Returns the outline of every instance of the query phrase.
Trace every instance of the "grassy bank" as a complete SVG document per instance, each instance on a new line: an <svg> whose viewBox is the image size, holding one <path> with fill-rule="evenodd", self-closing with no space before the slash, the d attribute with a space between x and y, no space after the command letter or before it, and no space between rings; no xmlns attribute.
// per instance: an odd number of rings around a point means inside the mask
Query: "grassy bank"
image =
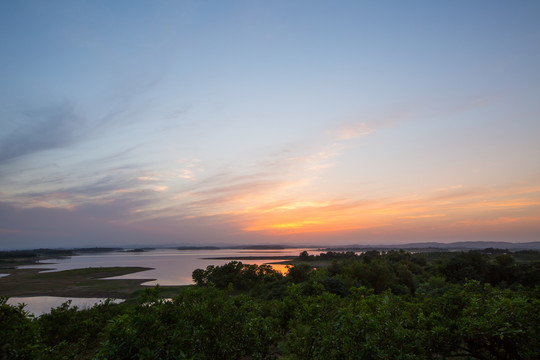
<svg viewBox="0 0 540 360"><path fill-rule="evenodd" d="M150 268L143 267L99 267L50 272L41 272L46 269L1 269L5 273L9 273L9 276L0 278L0 295L9 297L16 296L50 296L119 298L126 299L147 288L141 284L153 279L103 279L149 270ZM181 286L163 287L163 296L169 296L177 294Z"/></svg>

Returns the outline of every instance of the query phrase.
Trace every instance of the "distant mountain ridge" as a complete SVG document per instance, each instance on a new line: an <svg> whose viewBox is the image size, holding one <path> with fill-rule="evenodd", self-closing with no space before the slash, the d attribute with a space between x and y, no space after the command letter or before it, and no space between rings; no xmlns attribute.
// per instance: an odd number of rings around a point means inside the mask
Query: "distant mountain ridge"
<svg viewBox="0 0 540 360"><path fill-rule="evenodd" d="M281 250L298 248L301 249L322 249L327 251L346 250L396 250L400 249L409 250L418 249L427 250L431 249L436 250L480 250L488 248L504 249L516 251L523 250L536 250L540 251L540 241L515 243L508 242L486 241L467 241L463 242L442 243L440 242L424 242L400 244L383 244L379 245L369 244L362 244L318 245L310 244L306 245L298 244L293 244L289 245L279 244L225 245L157 245L152 247L140 246L118 247L72 248L40 249L0 250L6 256L15 256L16 252L24 251L31 252L42 255L70 255L73 253L92 253L107 252L138 249L142 250L165 249L190 250L208 250L231 249L254 250Z"/></svg>
<svg viewBox="0 0 540 360"><path fill-rule="evenodd" d="M513 250L540 250L540 241L519 243L488 241L469 241L465 242L442 243L436 242L413 243L390 245L367 245L353 244L328 247L328 249L433 249L456 250L476 250L489 248L493 248Z"/></svg>

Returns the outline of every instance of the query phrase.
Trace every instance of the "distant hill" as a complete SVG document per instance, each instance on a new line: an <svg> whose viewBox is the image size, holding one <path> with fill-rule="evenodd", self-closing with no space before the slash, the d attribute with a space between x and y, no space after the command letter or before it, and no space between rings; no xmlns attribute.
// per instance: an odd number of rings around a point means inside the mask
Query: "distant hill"
<svg viewBox="0 0 540 360"><path fill-rule="evenodd" d="M372 249L370 250L403 249L409 250L418 249L461 250L477 250L489 248L505 249L517 251L518 250L540 250L540 241L521 243L500 242L484 241L470 241L466 242L441 243L437 242L413 243L394 245L361 245L357 244L327 247L326 250L334 250L338 249L343 250L363 250Z"/></svg>

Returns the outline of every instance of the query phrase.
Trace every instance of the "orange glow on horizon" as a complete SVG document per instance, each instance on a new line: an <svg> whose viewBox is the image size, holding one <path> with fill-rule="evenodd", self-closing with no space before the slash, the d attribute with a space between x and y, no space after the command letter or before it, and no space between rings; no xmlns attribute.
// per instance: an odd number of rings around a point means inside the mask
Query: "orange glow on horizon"
<svg viewBox="0 0 540 360"><path fill-rule="evenodd" d="M470 227L487 230L494 226L518 226L536 221L540 222L540 194L534 192L529 199L523 197L523 190L498 195L491 193L471 192L465 193L459 188L455 195L450 192L442 199L437 194L423 198L413 197L398 199L383 199L376 201L355 202L349 201L292 201L286 204L277 204L273 207L265 205L242 212L246 219L241 227L244 232L259 232L270 235L309 234L320 232L338 232L373 229L377 228L381 231L394 231L398 229L409 231L414 228L436 231L448 231L455 228Z"/></svg>

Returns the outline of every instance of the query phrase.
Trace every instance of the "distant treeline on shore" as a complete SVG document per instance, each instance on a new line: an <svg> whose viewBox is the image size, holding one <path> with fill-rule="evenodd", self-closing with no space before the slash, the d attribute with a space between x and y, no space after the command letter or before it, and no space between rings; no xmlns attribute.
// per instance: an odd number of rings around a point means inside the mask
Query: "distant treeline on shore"
<svg viewBox="0 0 540 360"><path fill-rule="evenodd" d="M279 250L300 248L301 249L317 249L321 251L347 252L345 251L362 252L374 250L383 251L400 250L404 250L416 252L457 251L492 249L501 249L505 251L534 250L540 250L540 241L515 243L509 242L483 241L469 241L465 242L442 243L436 242L415 243L399 244L395 245L381 244L374 245L366 244L333 245L293 244L288 245L278 244L262 244L224 245L220 246L212 245L191 245L151 246L147 245L116 247L92 247L55 249L49 248L9 250L0 251L0 258L11 258L24 256L29 257L43 255L72 255L78 253L107 252L124 250L129 251L146 251L158 249L197 250L244 249L245 250Z"/></svg>
<svg viewBox="0 0 540 360"><path fill-rule="evenodd" d="M44 248L29 250L22 250L0 251L0 259L32 258L43 257L70 256L81 253L95 253L108 252L122 250L122 248L120 248L94 247L96 248L88 248L66 249L50 249Z"/></svg>

